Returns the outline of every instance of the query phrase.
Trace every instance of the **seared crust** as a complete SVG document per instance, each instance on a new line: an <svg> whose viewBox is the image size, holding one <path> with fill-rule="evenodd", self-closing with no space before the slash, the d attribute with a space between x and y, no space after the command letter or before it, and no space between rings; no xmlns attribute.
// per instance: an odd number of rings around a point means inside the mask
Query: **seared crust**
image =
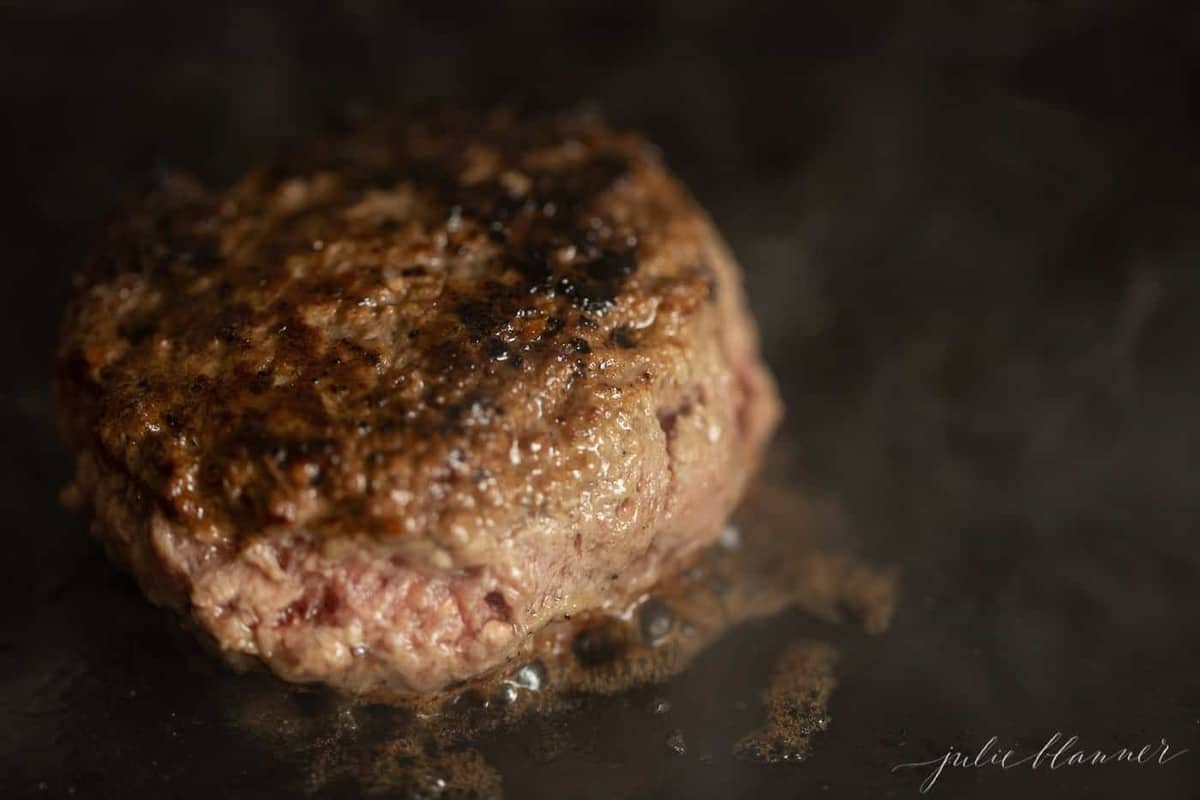
<svg viewBox="0 0 1200 800"><path fill-rule="evenodd" d="M582 115L520 120L502 112L483 118L451 114L378 123L312 149L291 163L259 169L227 192L211 192L184 178L168 177L110 231L79 282L58 350L60 408L67 437L82 454L78 486L96 511L97 531L159 599L187 608L227 651L257 656L290 679L327 681L353 689L429 690L493 666L516 652L531 630L566 612L621 604L714 536L739 495L778 413L773 388L760 365L735 266L704 216L643 142Z"/></svg>

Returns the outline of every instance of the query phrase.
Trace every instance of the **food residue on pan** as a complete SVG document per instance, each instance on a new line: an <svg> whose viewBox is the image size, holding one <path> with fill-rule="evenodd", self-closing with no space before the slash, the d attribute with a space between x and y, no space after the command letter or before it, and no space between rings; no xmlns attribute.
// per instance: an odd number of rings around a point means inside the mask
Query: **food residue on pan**
<svg viewBox="0 0 1200 800"><path fill-rule="evenodd" d="M834 666L837 659L836 651L827 644L815 642L789 644L779 659L764 697L767 719L764 727L743 737L734 745L734 754L740 758L765 763L800 762L806 760L810 752L812 736L826 728L830 721L827 705L835 685Z"/></svg>

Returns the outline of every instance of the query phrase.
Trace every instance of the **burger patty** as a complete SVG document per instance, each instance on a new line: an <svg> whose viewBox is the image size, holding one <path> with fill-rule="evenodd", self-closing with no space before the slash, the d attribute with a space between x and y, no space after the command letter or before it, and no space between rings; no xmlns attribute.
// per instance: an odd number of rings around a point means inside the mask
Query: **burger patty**
<svg viewBox="0 0 1200 800"><path fill-rule="evenodd" d="M717 536L757 463L780 413L774 386L760 360L736 265L705 215L643 140L581 113L535 117L499 112L484 116L446 112L370 123L252 172L227 191L213 191L184 176L166 175L113 222L77 281L57 352L57 400L65 435L79 456L72 496L92 512L92 530L153 600L187 612L235 664L258 659L289 681L322 681L353 692L429 693L519 657L540 626L583 610L619 611Z"/></svg>

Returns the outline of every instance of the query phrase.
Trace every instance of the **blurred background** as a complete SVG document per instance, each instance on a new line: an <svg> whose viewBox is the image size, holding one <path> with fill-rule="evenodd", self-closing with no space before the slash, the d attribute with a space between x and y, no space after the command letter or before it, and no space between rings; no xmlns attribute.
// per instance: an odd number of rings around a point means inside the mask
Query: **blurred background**
<svg viewBox="0 0 1200 800"><path fill-rule="evenodd" d="M875 639L796 616L739 631L669 689L682 709L672 722L695 742L684 759L661 748L663 722L641 713L638 700L608 706L568 729L569 748L547 760L499 740L483 747L511 796L645 797L915 796L918 776L889 768L999 738L1034 748L1059 729L1101 748L1166 740L1196 751L1161 769L1114 767L1035 774L974 770L943 778L944 796L1188 797L1200 790L1200 591L1200 16L1190 2L931 3L549 2L160 3L0 0L0 138L5 158L0 238L5 304L0 320L0 512L9 545L0 561L0 775L7 796L200 796L299 792L304 767L229 731L207 706L206 672L163 678L182 667L161 618L144 605L55 501L71 465L49 422L46 374L69 277L116 196L166 165L219 186L273 151L324 130L358 108L390 108L430 99L483 107L514 101L550 106L596 104L615 125L643 130L712 214L746 269L748 291L789 410L767 475L836 505L857 553L902 569L902 598L892 629ZM749 704L784 634L835 640L844 652L832 723L805 766L770 768L729 758L724 705ZM354 784L321 788L332 797L355 793ZM735 664L721 649L751 654Z"/></svg>

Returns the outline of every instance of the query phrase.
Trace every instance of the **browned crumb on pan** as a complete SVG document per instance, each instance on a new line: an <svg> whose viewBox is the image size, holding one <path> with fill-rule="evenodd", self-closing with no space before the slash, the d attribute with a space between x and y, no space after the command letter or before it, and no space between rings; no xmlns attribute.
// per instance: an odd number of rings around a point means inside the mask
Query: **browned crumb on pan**
<svg viewBox="0 0 1200 800"><path fill-rule="evenodd" d="M777 662L768 688L764 696L767 718L765 726L739 740L734 747L734 754L740 758L765 763L791 763L805 761L810 753L812 736L826 729L830 720L827 705L836 684L834 668L838 653L825 643L805 642L789 645Z"/></svg>
<svg viewBox="0 0 1200 800"><path fill-rule="evenodd" d="M374 789L407 797L468 798L486 800L503 797L502 777L477 750L469 749L450 750L429 754L417 748L406 747L403 739L383 750L383 757L376 763Z"/></svg>

